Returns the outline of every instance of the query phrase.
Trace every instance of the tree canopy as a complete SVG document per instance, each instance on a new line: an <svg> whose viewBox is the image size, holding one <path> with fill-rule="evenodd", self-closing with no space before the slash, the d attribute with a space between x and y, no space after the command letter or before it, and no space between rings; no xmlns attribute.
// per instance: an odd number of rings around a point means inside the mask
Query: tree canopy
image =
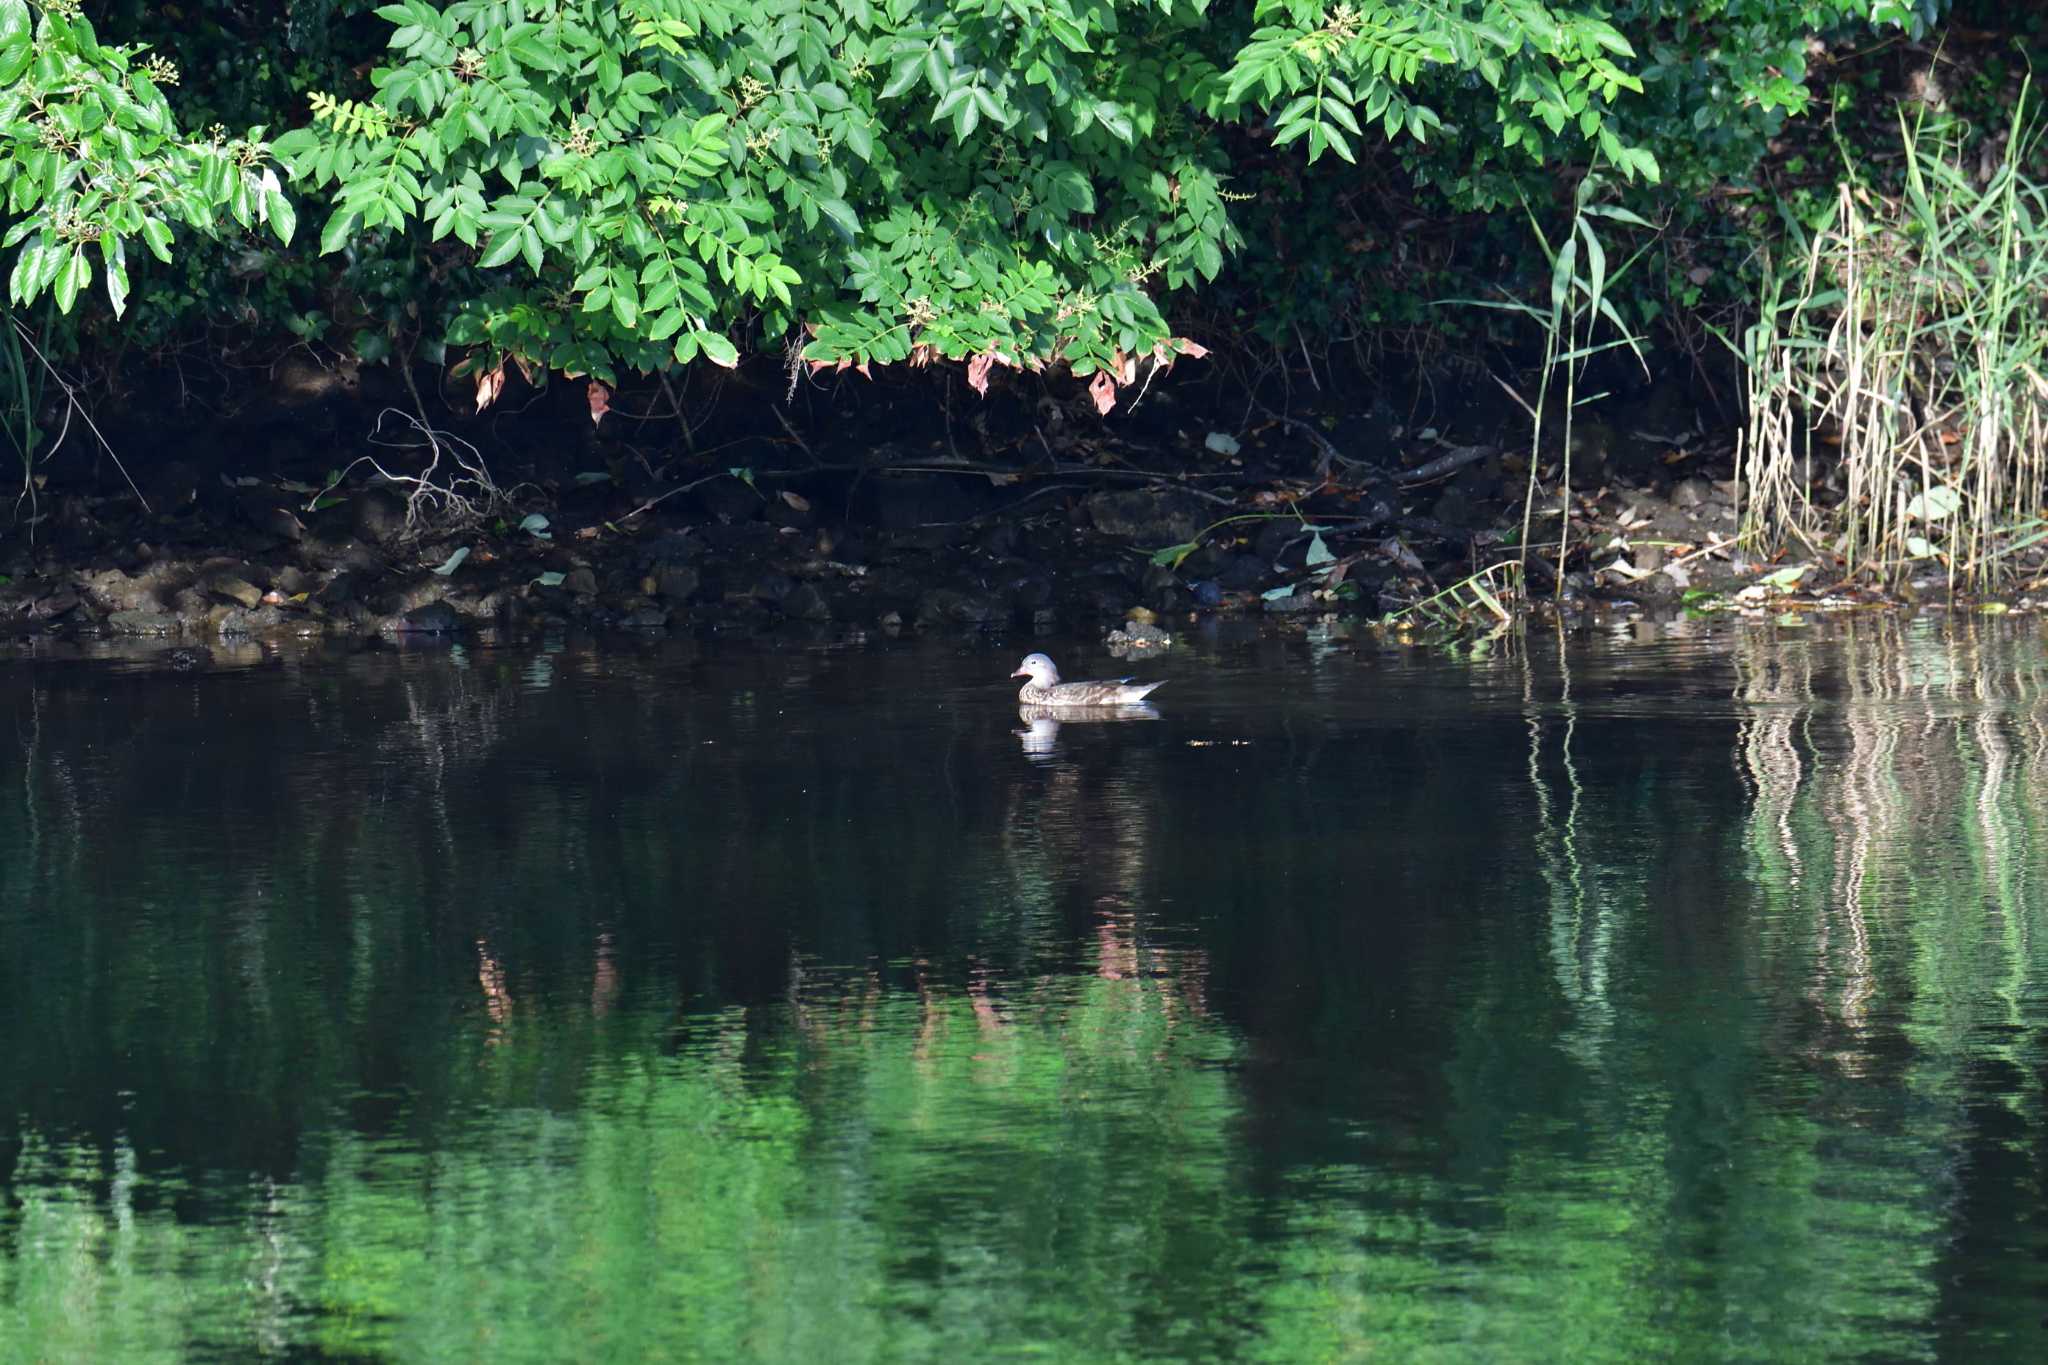
<svg viewBox="0 0 2048 1365"><path fill-rule="evenodd" d="M1846 25L1923 26L1940 1L1620 0L1345 0L423 0L293 0L286 25L262 25L235 0L188 0L178 17L74 0L0 0L0 160L13 305L49 294L68 315L96 279L117 316L136 293L131 244L168 263L180 234L267 231L289 278L355 297L354 328L317 309L278 300L274 321L375 361L393 352L466 356L485 392L506 367L603 378L777 351L794 367L961 360L979 385L994 367L1069 366L1107 402L1146 365L1196 349L1170 322L1176 299L1199 294L1332 187L1400 174L1454 210L1490 209L1552 194L1558 181L1597 164L1640 193L1686 189L1747 169L1782 119L1804 107L1807 42ZM196 133L177 116L185 97L245 123ZM234 24L270 37L257 56L276 80L250 82ZM203 307L206 290L188 279L170 307Z"/></svg>

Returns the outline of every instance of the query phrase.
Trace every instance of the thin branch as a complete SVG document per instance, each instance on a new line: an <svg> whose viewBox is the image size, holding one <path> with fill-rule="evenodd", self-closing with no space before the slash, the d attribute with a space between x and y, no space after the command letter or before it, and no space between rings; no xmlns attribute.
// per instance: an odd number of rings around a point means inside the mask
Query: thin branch
<svg viewBox="0 0 2048 1365"><path fill-rule="evenodd" d="M66 432L68 433L70 411L75 411L84 421L101 447L112 460L146 512L153 513L153 509L118 456L78 397L77 390L47 358L20 320L9 318L19 339L28 346L49 375L64 391L67 403ZM30 481L25 463L25 492Z"/></svg>

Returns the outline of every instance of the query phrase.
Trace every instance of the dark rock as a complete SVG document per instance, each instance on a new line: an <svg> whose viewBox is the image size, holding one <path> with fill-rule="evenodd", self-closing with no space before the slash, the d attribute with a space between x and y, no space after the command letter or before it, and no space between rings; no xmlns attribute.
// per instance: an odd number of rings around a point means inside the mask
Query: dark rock
<svg viewBox="0 0 2048 1365"><path fill-rule="evenodd" d="M1173 645L1172 636L1154 624L1133 620L1109 632L1106 641L1112 652L1122 659L1135 652L1162 650Z"/></svg>
<svg viewBox="0 0 2048 1365"><path fill-rule="evenodd" d="M917 620L920 625L950 625L984 627L999 623L1005 615L996 603L981 595L940 587L925 593L918 603Z"/></svg>
<svg viewBox="0 0 2048 1365"><path fill-rule="evenodd" d="M764 507L763 497L754 489L736 477L714 478L691 494L706 515L721 523L737 523L760 518Z"/></svg>
<svg viewBox="0 0 2048 1365"><path fill-rule="evenodd" d="M1156 548L1189 542L1204 524L1205 504L1187 493L1165 488L1106 491L1088 496L1083 504L1093 527L1102 534L1131 543Z"/></svg>
<svg viewBox="0 0 2048 1365"><path fill-rule="evenodd" d="M294 543L304 539L306 528L295 512L287 508L278 508L267 514L258 522L259 529L281 541Z"/></svg>
<svg viewBox="0 0 2048 1365"><path fill-rule="evenodd" d="M161 592L176 585L178 575L174 566L156 563L134 578L114 568L81 575L77 581L78 589L87 600L110 612L161 611L162 605Z"/></svg>
<svg viewBox="0 0 2048 1365"><path fill-rule="evenodd" d="M286 615L274 606L259 606L254 609L235 607L223 609L214 620L215 629L222 636L265 634L276 631L287 623Z"/></svg>
<svg viewBox="0 0 2048 1365"><path fill-rule="evenodd" d="M1097 582L1085 586L1078 596L1079 604L1085 612L1098 616L1124 617L1132 599L1130 591L1122 586L1111 583Z"/></svg>
<svg viewBox="0 0 2048 1365"><path fill-rule="evenodd" d="M644 603L630 609L619 618L618 624L621 629L654 631L666 629L671 616L666 609L650 603Z"/></svg>
<svg viewBox="0 0 2048 1365"><path fill-rule="evenodd" d="M1016 556L1019 538L1018 530L1014 524L1006 522L998 522L981 533L977 540L977 546L984 553L994 558L1005 559Z"/></svg>
<svg viewBox="0 0 2048 1365"><path fill-rule="evenodd" d="M1217 573L1215 580L1224 591L1243 591L1252 589L1264 583L1271 574L1270 565L1253 555L1241 554L1231 557Z"/></svg>
<svg viewBox="0 0 2048 1365"><path fill-rule="evenodd" d="M567 573L562 586L565 591L578 597L593 597L598 591L598 582L594 571L588 567L576 567Z"/></svg>
<svg viewBox="0 0 2048 1365"><path fill-rule="evenodd" d="M362 577L357 573L344 571L336 574L317 591L314 600L324 607L335 608L354 601L361 595Z"/></svg>
<svg viewBox="0 0 2048 1365"><path fill-rule="evenodd" d="M232 575L222 574L213 577L206 582L206 590L217 596L236 603L245 608L256 608L262 603L263 592L245 579Z"/></svg>
<svg viewBox="0 0 2048 1365"><path fill-rule="evenodd" d="M1195 606L1207 609L1212 609L1221 605L1224 597L1224 591L1218 583L1212 580L1203 580L1190 585Z"/></svg>
<svg viewBox="0 0 2048 1365"><path fill-rule="evenodd" d="M1291 518L1265 521L1260 527L1254 538L1253 553L1268 565L1278 562L1291 544L1305 536L1300 522Z"/></svg>
<svg viewBox="0 0 2048 1365"><path fill-rule="evenodd" d="M1202 543L1177 565L1177 572L1189 578L1201 578L1214 577L1232 557L1232 553L1226 545L1210 540Z"/></svg>
<svg viewBox="0 0 2048 1365"><path fill-rule="evenodd" d="M672 602L685 602L695 596L701 585L701 574L696 568L681 564L664 563L654 573L656 593L661 597Z"/></svg>
<svg viewBox="0 0 2048 1365"><path fill-rule="evenodd" d="M757 601L779 603L793 591L796 585L794 580L788 575L776 570L769 570L760 575L746 595Z"/></svg>
<svg viewBox="0 0 2048 1365"><path fill-rule="evenodd" d="M660 536L647 545L641 557L641 564L652 567L682 563L698 556L705 547L699 538L683 532L671 532Z"/></svg>
<svg viewBox="0 0 2048 1365"><path fill-rule="evenodd" d="M916 574L896 566L882 566L871 571L864 580L870 596L894 606L902 607L915 604L922 592L922 582Z"/></svg>
<svg viewBox="0 0 2048 1365"><path fill-rule="evenodd" d="M406 506L404 499L387 489L371 488L358 493L350 502L354 534L379 545L396 538L405 528Z"/></svg>
<svg viewBox="0 0 2048 1365"><path fill-rule="evenodd" d="M153 635L171 634L179 628L179 622L176 617L161 611L133 610L123 610L110 613L106 622L108 628L118 634Z"/></svg>
<svg viewBox="0 0 2048 1365"><path fill-rule="evenodd" d="M313 585L311 580L298 566L286 565L272 577L272 588L288 598L310 591Z"/></svg>
<svg viewBox="0 0 2048 1365"><path fill-rule="evenodd" d="M28 608L28 615L35 619L50 620L60 617L78 607L81 599L75 591L69 588L60 589L33 602Z"/></svg>
<svg viewBox="0 0 2048 1365"><path fill-rule="evenodd" d="M1295 614L1326 609L1322 604L1317 602L1309 591L1302 589L1286 596L1263 599L1264 610L1270 614L1281 615Z"/></svg>
<svg viewBox="0 0 2048 1365"><path fill-rule="evenodd" d="M169 605L172 612L187 622L204 622L211 624L215 612L228 609L194 584L183 588L173 594Z"/></svg>
<svg viewBox="0 0 2048 1365"><path fill-rule="evenodd" d="M460 631L464 623L459 613L445 601L435 601L416 606L391 623L390 628L401 633L444 634Z"/></svg>
<svg viewBox="0 0 2048 1365"><path fill-rule="evenodd" d="M783 614L793 620L816 622L830 621L833 615L830 604L821 590L815 584L803 583L797 585L781 598L780 605Z"/></svg>
<svg viewBox="0 0 2048 1365"><path fill-rule="evenodd" d="M1452 484L1444 489L1431 508L1430 515L1443 524L1463 530L1478 529L1490 523L1493 511L1477 500L1461 484Z"/></svg>
<svg viewBox="0 0 2048 1365"><path fill-rule="evenodd" d="M884 475L863 480L857 492L855 510L884 529L898 532L941 524L958 525L984 513L994 506L987 480L956 475L909 475Z"/></svg>
<svg viewBox="0 0 2048 1365"><path fill-rule="evenodd" d="M973 537L973 527L963 522L918 527L900 531L892 538L899 549L928 553L936 552L969 542Z"/></svg>
<svg viewBox="0 0 2048 1365"><path fill-rule="evenodd" d="M829 547L821 542L820 553L838 559L841 563L856 564L865 562L869 557L869 547L867 541L854 530L821 532L821 541L831 540Z"/></svg>
<svg viewBox="0 0 2048 1365"><path fill-rule="evenodd" d="M1154 608L1163 615L1177 615L1186 612L1193 604L1192 594L1185 588L1176 583L1147 593L1147 599Z"/></svg>
<svg viewBox="0 0 2048 1365"><path fill-rule="evenodd" d="M1049 604L1054 596L1054 585L1049 576L1035 569L1010 576L1005 583L1005 595L1012 609L1018 612L1028 614Z"/></svg>
<svg viewBox="0 0 2048 1365"><path fill-rule="evenodd" d="M714 523L701 528L702 539L708 549L725 556L749 553L762 553L772 548L777 542L776 529L759 520L729 525Z"/></svg>
<svg viewBox="0 0 2048 1365"><path fill-rule="evenodd" d="M1667 573L1657 572L1635 581L1616 584L1609 590L1612 596L1620 599L1642 603L1659 603L1675 601L1681 597L1682 590L1677 582Z"/></svg>
<svg viewBox="0 0 2048 1365"><path fill-rule="evenodd" d="M307 542L300 552L304 563L322 569L337 569L372 574L380 574L389 571L389 565L377 551L357 540L348 539L338 542Z"/></svg>
<svg viewBox="0 0 2048 1365"><path fill-rule="evenodd" d="M1710 482L1702 478L1689 477L1680 480L1673 486L1670 500L1673 505L1682 508L1694 508L1710 502L1720 501L1725 502L1726 498L1721 498Z"/></svg>

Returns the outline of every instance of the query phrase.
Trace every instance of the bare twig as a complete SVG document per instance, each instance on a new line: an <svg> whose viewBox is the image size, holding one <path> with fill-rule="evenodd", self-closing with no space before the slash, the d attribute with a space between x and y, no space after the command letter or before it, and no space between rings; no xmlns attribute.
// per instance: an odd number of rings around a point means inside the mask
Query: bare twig
<svg viewBox="0 0 2048 1365"><path fill-rule="evenodd" d="M1261 405L1260 410L1270 419L1282 425L1306 435L1319 451L1320 455L1316 468L1318 478L1327 477L1332 463L1340 464L1347 468L1358 468L1364 463L1345 456L1334 444L1311 424L1296 418L1277 413Z"/></svg>
<svg viewBox="0 0 2048 1365"><path fill-rule="evenodd" d="M1415 468L1396 475L1395 482L1402 487L1411 487L1438 479L1466 466L1490 458L1499 453L1499 446L1483 444L1453 448L1446 454Z"/></svg>
<svg viewBox="0 0 2048 1365"><path fill-rule="evenodd" d="M32 335L20 321L10 318L18 339L33 353L46 372L63 390L66 401L65 427L50 452L60 448L68 432L71 415L75 412L85 423L102 449L114 463L146 512L153 512L153 509L79 398L77 388L54 365L36 343ZM36 505L31 467L25 451L23 488L17 506L23 496L30 501L32 516Z"/></svg>
<svg viewBox="0 0 2048 1365"><path fill-rule="evenodd" d="M645 502L618 519L622 521L628 520L650 510L670 498L689 491L720 478L739 477L727 469L708 474L676 487Z"/></svg>
<svg viewBox="0 0 2048 1365"><path fill-rule="evenodd" d="M814 465L818 464L816 453L787 417L780 406L771 404L770 408L779 423L794 442L812 461Z"/></svg>

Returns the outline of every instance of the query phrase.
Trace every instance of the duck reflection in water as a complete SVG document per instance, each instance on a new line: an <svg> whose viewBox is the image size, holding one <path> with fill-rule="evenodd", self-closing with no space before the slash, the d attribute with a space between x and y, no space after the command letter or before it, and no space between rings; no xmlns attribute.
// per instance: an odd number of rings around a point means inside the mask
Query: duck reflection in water
<svg viewBox="0 0 2048 1365"><path fill-rule="evenodd" d="M1018 718L1026 728L1015 732L1025 755L1035 760L1045 760L1056 752L1058 738L1063 724L1088 724L1156 720L1161 716L1158 709L1148 701L1134 704L1102 706L1064 706L1056 707L1023 705L1018 708Z"/></svg>

